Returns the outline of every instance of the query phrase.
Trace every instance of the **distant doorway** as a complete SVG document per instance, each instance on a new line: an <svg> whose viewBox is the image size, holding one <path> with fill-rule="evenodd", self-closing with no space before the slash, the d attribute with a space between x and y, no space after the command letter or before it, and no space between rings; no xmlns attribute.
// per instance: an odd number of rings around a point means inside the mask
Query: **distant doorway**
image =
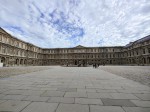
<svg viewBox="0 0 150 112"><path fill-rule="evenodd" d="M3 56L1 59L1 63L5 63L5 58Z"/></svg>
<svg viewBox="0 0 150 112"><path fill-rule="evenodd" d="M78 61L76 59L74 64L77 65L78 65Z"/></svg>

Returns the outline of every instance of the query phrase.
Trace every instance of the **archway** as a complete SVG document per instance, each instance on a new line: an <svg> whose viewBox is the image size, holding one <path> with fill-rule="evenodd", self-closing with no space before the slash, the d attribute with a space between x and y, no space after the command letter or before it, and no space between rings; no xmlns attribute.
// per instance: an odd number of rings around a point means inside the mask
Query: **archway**
<svg viewBox="0 0 150 112"><path fill-rule="evenodd" d="M17 57L15 64L18 65L19 65L19 59Z"/></svg>
<svg viewBox="0 0 150 112"><path fill-rule="evenodd" d="M27 65L27 60L25 58L24 63L24 65Z"/></svg>
<svg viewBox="0 0 150 112"><path fill-rule="evenodd" d="M32 60L32 65L34 65L35 61L36 60Z"/></svg>
<svg viewBox="0 0 150 112"><path fill-rule="evenodd" d="M77 59L76 61L75 59L75 65L79 64L78 63Z"/></svg>
<svg viewBox="0 0 150 112"><path fill-rule="evenodd" d="M21 65L25 64L23 63L23 59L20 60L20 65Z"/></svg>
<svg viewBox="0 0 150 112"><path fill-rule="evenodd" d="M6 66L6 58L4 57L1 58L1 63L3 63L3 66Z"/></svg>
<svg viewBox="0 0 150 112"><path fill-rule="evenodd" d="M146 64L146 60L143 56L142 61L143 62L141 63Z"/></svg>
<svg viewBox="0 0 150 112"><path fill-rule="evenodd" d="M112 60L110 60L110 64L112 64Z"/></svg>

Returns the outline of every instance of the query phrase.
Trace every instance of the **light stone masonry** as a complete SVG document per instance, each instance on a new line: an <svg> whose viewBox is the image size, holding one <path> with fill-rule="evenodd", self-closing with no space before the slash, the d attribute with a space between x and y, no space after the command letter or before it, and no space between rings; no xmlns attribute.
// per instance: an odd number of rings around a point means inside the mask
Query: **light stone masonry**
<svg viewBox="0 0 150 112"><path fill-rule="evenodd" d="M150 108L150 97L149 90L150 92L150 87L134 81L130 80L108 72L104 71L100 69L94 69L91 67L68 67L52 66L48 68L50 69L30 73L18 75L6 78L0 78L0 91L1 89L0 98L0 111L3 112L62 112L149 112Z"/></svg>

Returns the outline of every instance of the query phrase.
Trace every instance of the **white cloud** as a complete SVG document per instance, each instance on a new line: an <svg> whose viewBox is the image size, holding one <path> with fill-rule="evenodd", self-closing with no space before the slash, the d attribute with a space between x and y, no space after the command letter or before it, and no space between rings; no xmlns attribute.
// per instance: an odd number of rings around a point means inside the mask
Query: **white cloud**
<svg viewBox="0 0 150 112"><path fill-rule="evenodd" d="M52 0L46 0L44 3L43 0L27 0L0 0L0 26L6 30L13 35L19 38L34 44L41 47L73 47L79 44L87 46L111 46L124 45L130 42L130 41L134 41L150 34L150 26L149 28L150 20L150 11L149 13L150 5L150 0L137 0L139 1L131 0L91 0L58 0L60 1Z"/></svg>

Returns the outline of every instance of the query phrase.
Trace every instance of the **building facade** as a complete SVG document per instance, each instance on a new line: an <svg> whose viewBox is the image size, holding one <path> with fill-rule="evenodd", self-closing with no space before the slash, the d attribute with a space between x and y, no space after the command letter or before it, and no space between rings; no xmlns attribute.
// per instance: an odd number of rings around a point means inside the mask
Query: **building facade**
<svg viewBox="0 0 150 112"><path fill-rule="evenodd" d="M0 63L3 63L4 66L40 66L45 65L43 66L54 65L79 65L84 66L89 65L95 63L102 65L150 65L150 35L133 42L130 43L125 46L121 46L103 47L85 47L80 45L73 48L41 48L30 43L21 40L14 37L1 28L0 29Z"/></svg>

